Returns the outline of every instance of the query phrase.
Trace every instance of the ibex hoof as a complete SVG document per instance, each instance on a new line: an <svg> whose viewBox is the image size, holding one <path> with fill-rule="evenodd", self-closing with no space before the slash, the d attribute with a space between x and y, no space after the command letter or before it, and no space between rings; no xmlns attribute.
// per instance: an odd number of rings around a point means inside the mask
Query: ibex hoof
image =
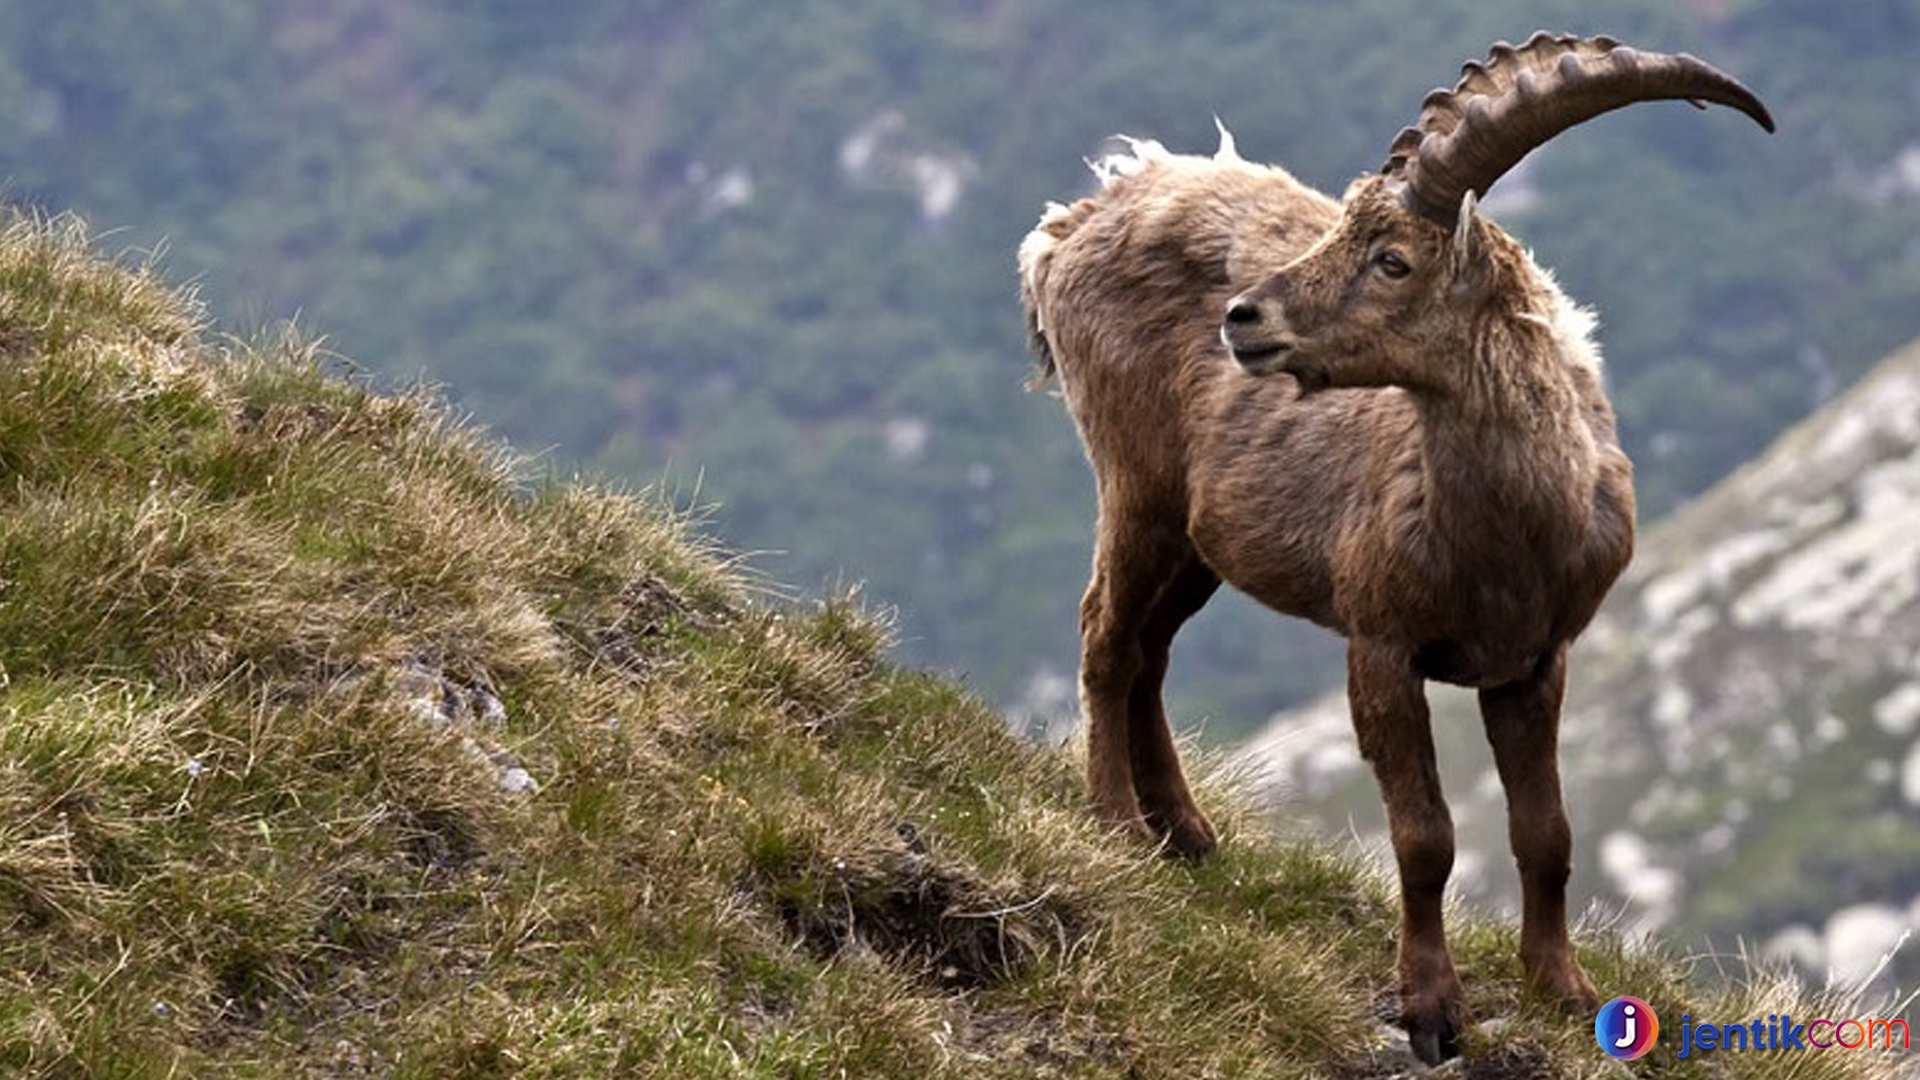
<svg viewBox="0 0 1920 1080"><path fill-rule="evenodd" d="M1110 807L1099 808L1096 812L1101 819L1119 831L1143 843L1159 847L1167 856L1189 859L1200 859L1211 853L1218 845L1216 832L1204 814L1190 805L1183 808L1149 811L1133 810L1129 812Z"/></svg>
<svg viewBox="0 0 1920 1080"><path fill-rule="evenodd" d="M1569 958L1565 964L1544 971L1529 973L1533 990L1543 998L1557 1003L1568 1010L1581 1013L1593 1013L1599 1009L1600 998L1588 977L1578 964Z"/></svg>
<svg viewBox="0 0 1920 1080"><path fill-rule="evenodd" d="M1436 1010L1430 1015L1422 1017L1409 1014L1402 1019L1409 1037L1410 1048L1419 1061L1432 1067L1459 1055L1458 1030L1444 1010Z"/></svg>
<svg viewBox="0 0 1920 1080"><path fill-rule="evenodd" d="M1210 822L1197 808L1187 807L1164 813L1149 813L1148 820L1170 856L1193 860L1201 859L1213 852L1218 845L1217 834Z"/></svg>
<svg viewBox="0 0 1920 1080"><path fill-rule="evenodd" d="M1411 1051L1423 1063L1432 1067L1459 1055L1458 1034L1469 1025L1470 1018L1464 1003L1464 991L1449 971L1438 986L1430 986L1423 992L1409 993L1403 988L1401 995L1401 1024L1407 1033Z"/></svg>

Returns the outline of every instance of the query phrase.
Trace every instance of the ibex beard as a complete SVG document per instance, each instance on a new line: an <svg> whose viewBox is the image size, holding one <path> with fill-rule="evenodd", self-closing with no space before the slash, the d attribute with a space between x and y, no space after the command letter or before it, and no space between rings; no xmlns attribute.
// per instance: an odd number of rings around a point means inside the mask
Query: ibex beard
<svg viewBox="0 0 1920 1080"><path fill-rule="evenodd" d="M1592 320L1475 201L1532 147L1597 114L1638 101L1677 99L1731 105L1772 130L1766 108L1741 84L1695 58L1634 51L1611 40L1537 35L1521 47L1499 44L1450 91L1434 91L1377 174L1358 179L1338 202L1304 186L1282 169L1242 161L1225 134L1214 158L1175 155L1148 141L1098 165L1103 190L1070 206L1051 206L1018 252L1022 293L1042 379L1056 373L1096 478L1099 508L1091 582L1081 603L1081 688L1091 799L1100 818L1183 857L1204 857L1218 840L1185 781L1160 695L1174 635L1225 581L1276 610L1327 626L1348 638L1348 696L1358 742L1380 785L1401 885L1398 990L1413 1050L1428 1063L1453 1055L1467 1014L1442 927L1442 896L1454 862L1453 828L1437 771L1423 683L1431 679L1475 688L1509 812L1509 836L1522 883L1521 967L1533 991L1590 1010L1599 1000L1570 945L1565 912L1572 843L1556 762L1568 650L1630 558L1634 535L1632 476L1602 384Z"/></svg>

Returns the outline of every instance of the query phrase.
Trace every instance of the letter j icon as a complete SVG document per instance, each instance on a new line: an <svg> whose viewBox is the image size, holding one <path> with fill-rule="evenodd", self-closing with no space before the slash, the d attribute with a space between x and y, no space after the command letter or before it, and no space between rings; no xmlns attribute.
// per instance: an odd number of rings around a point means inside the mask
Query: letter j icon
<svg viewBox="0 0 1920 1080"><path fill-rule="evenodd" d="M1623 996L1612 999L1601 1007L1595 1021L1595 1035L1600 1048L1615 1059L1630 1060L1643 1056L1653 1046L1658 1034L1658 1018L1646 1002L1635 997Z"/></svg>

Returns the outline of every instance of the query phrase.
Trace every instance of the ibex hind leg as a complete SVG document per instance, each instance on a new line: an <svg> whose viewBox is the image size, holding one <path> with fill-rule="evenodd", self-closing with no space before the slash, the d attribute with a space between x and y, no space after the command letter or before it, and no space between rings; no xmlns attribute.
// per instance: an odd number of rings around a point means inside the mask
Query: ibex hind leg
<svg viewBox="0 0 1920 1080"><path fill-rule="evenodd" d="M1131 522L1104 506L1092 580L1082 604L1081 696L1087 732L1089 786L1095 810L1105 820L1152 842L1164 842L1172 853L1193 857L1207 854L1217 843L1212 826L1198 809L1187 786L1160 699L1172 637L1182 623L1203 605L1218 583L1185 540L1155 525L1127 528Z"/></svg>
<svg viewBox="0 0 1920 1080"><path fill-rule="evenodd" d="M1173 639L1183 624L1203 607L1219 587L1220 579L1191 551L1185 562L1160 592L1141 635L1143 664L1134 681L1128 704L1129 736L1134 784L1147 822L1175 854L1191 858L1203 857L1218 845L1214 828L1196 803L1187 785L1164 707L1162 694Z"/></svg>

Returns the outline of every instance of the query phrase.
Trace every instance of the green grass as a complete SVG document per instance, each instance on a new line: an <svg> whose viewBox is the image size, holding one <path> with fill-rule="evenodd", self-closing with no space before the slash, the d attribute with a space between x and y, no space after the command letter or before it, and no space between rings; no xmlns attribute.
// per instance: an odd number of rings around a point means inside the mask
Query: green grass
<svg viewBox="0 0 1920 1080"><path fill-rule="evenodd" d="M1203 780L1228 843L1198 867L1160 859L1092 823L1071 754L1027 744L952 684L887 662L887 626L847 594L814 605L780 600L657 500L545 478L420 393L383 395L335 373L313 342L215 338L195 305L145 268L99 260L74 222L12 218L0 236L0 1073L28 1077L1119 1077L1379 1077L1408 1068L1386 1045L1395 913L1388 882L1348 851L1270 835L1222 776ZM1528 1000L1518 988L1513 927L1460 914L1458 960L1487 1025L1470 1036L1464 1076L1606 1074L1589 1022ZM1801 1010L1788 987L1711 988L1659 953L1589 934L1585 956L1600 985L1647 996L1663 1015ZM1727 1055L1680 1067L1656 1053L1631 1070L1646 1076L1874 1076L1884 1061Z"/></svg>

